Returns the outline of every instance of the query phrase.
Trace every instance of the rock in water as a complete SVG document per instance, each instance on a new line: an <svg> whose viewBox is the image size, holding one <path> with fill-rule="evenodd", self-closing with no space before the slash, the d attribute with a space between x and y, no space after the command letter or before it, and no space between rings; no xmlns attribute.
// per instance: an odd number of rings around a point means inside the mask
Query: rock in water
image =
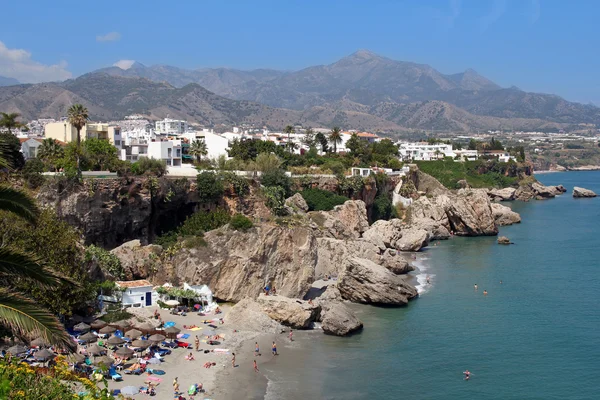
<svg viewBox="0 0 600 400"><path fill-rule="evenodd" d="M488 192L488 194L492 200L497 201L508 201L513 200L515 199L515 195L516 189L514 188L505 188L501 189L493 189Z"/></svg>
<svg viewBox="0 0 600 400"><path fill-rule="evenodd" d="M283 331L283 326L270 318L264 311L263 313L261 306L255 301L249 298L245 298L233 306L227 314L227 322L241 331L247 331L265 333L279 333Z"/></svg>
<svg viewBox="0 0 600 400"><path fill-rule="evenodd" d="M499 236L497 240L498 244L508 245L511 244L510 239L504 236Z"/></svg>
<svg viewBox="0 0 600 400"><path fill-rule="evenodd" d="M273 296L268 296L261 294L257 301L265 313L272 319L286 326L289 326L295 329L308 329L318 316L320 311L320 306L308 304L308 302L277 295Z"/></svg>
<svg viewBox="0 0 600 400"><path fill-rule="evenodd" d="M591 190L579 187L574 187L573 192L573 197L576 198L586 198L597 197L597 194Z"/></svg>
<svg viewBox="0 0 600 400"><path fill-rule="evenodd" d="M404 305L408 303L408 300L414 297L418 294L416 289L405 281L402 277L394 274L382 266L378 265L371 261L358 258L349 258L345 264L345 270L338 282L337 287L344 299L356 302L383 305Z"/></svg>
<svg viewBox="0 0 600 400"><path fill-rule="evenodd" d="M513 211L509 207L496 203L492 203L491 205L495 221L498 226L504 226L511 225L515 223L521 223L521 218L519 214Z"/></svg>
<svg viewBox="0 0 600 400"><path fill-rule="evenodd" d="M339 301L334 301L326 303L322 304L321 318L321 322L324 333L339 336L344 336L363 328L363 324L346 305Z"/></svg>

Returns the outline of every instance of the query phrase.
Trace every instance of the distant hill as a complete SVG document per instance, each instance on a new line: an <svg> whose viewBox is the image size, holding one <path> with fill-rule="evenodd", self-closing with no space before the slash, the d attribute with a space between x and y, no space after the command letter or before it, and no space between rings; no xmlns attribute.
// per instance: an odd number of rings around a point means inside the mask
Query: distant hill
<svg viewBox="0 0 600 400"><path fill-rule="evenodd" d="M6 86L17 85L20 83L17 79L1 76L0 77L0 86Z"/></svg>

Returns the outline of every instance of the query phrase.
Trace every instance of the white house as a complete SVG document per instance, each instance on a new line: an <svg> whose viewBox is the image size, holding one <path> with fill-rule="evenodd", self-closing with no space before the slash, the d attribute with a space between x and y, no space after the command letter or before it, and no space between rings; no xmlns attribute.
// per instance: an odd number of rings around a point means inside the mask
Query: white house
<svg viewBox="0 0 600 400"><path fill-rule="evenodd" d="M182 162L182 151L181 140L167 140L163 141L153 141L148 143L148 157L165 161L167 166L181 166Z"/></svg>
<svg viewBox="0 0 600 400"><path fill-rule="evenodd" d="M188 122L181 120L176 120L168 118L163 119L165 120L157 121L155 123L155 130L157 134L172 135L180 135L184 133L188 130Z"/></svg>
<svg viewBox="0 0 600 400"><path fill-rule="evenodd" d="M213 130L204 129L201 131L197 131L187 132L181 135L182 138L188 139L190 146L195 140L200 140L206 142L207 152L207 158L217 158L222 155L228 156L227 150L229 147L229 139L223 135L215 134Z"/></svg>
<svg viewBox="0 0 600 400"><path fill-rule="evenodd" d="M21 151L25 160L31 159L37 157L38 152L40 147L42 143L42 139L30 138L20 138L21 147Z"/></svg>
<svg viewBox="0 0 600 400"><path fill-rule="evenodd" d="M119 281L115 282L117 288L121 289L121 300L123 308L130 307L148 307L156 304L159 298L158 294L154 291L151 283L146 280L136 280L134 281Z"/></svg>
<svg viewBox="0 0 600 400"><path fill-rule="evenodd" d="M456 155L451 144L440 143L430 144L426 142L407 142L403 143L399 143L399 152L403 161L427 161L439 159L445 157L450 157L454 158Z"/></svg>

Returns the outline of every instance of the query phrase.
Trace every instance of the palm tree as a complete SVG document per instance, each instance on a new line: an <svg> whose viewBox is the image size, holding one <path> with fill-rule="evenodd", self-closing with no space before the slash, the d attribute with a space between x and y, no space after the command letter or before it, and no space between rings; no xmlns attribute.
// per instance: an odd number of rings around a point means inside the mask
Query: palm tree
<svg viewBox="0 0 600 400"><path fill-rule="evenodd" d="M44 139L42 143L39 148L37 156L40 159L45 163L54 165L58 159L64 155L64 150L57 140L51 138L47 138L49 139Z"/></svg>
<svg viewBox="0 0 600 400"><path fill-rule="evenodd" d="M6 113L2 112L1 114L0 112L1 117L0 118L0 127L5 127L8 131L8 133L12 133L12 129L19 128L23 126L24 125L16 120L20 117L20 114L16 113Z"/></svg>
<svg viewBox="0 0 600 400"><path fill-rule="evenodd" d="M294 149L289 147L289 146L291 142L290 139L290 135L294 133L295 131L294 127L290 125L287 125L284 129L284 133L287 133L288 137L287 138L287 143L288 149L292 150Z"/></svg>
<svg viewBox="0 0 600 400"><path fill-rule="evenodd" d="M89 118L88 112L87 108L80 104L74 104L69 108L68 113L68 122L77 129L77 169L79 176L81 173L80 165L81 143L81 136L80 134L81 130L86 124Z"/></svg>
<svg viewBox="0 0 600 400"><path fill-rule="evenodd" d="M10 283L19 280L26 280L39 287L52 287L64 280L42 266L41 262L37 257L4 245L0 250L0 280L3 284L0 288L0 323L11 329L16 336L25 337L37 337L43 339L47 343L73 349L74 343L57 318L34 302L11 288ZM0 186L0 211L9 212L32 223L36 222L39 211L33 200L21 191L5 186ZM5 156L0 154L0 163L6 164Z"/></svg>
<svg viewBox="0 0 600 400"><path fill-rule="evenodd" d="M195 157L198 163L201 161L201 157L207 155L208 153L207 146L204 140L196 140L191 143L191 144L188 151L189 154Z"/></svg>
<svg viewBox="0 0 600 400"><path fill-rule="evenodd" d="M333 147L333 152L337 154L337 144L341 143L342 142L341 131L339 127L334 127L331 131L329 135L329 141L332 143Z"/></svg>

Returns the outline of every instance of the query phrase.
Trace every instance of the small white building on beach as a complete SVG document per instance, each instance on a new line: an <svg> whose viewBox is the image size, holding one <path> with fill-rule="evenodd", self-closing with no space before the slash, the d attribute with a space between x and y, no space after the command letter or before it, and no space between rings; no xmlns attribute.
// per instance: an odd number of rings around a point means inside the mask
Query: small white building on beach
<svg viewBox="0 0 600 400"><path fill-rule="evenodd" d="M115 284L121 291L121 300L123 308L132 307L148 307L156 304L159 299L158 293L153 290L153 286L148 280L137 280L133 281L116 281Z"/></svg>

